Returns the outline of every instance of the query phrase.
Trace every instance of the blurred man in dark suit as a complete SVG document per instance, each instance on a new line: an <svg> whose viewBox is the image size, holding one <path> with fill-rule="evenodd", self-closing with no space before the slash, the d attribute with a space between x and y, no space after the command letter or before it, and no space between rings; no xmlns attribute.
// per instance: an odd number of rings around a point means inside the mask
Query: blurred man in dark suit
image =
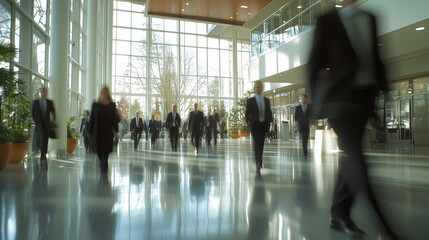
<svg viewBox="0 0 429 240"><path fill-rule="evenodd" d="M302 143L304 158L307 159L308 150L307 149L310 131L309 123L308 110L309 106L307 102L309 97L305 94L301 96L301 103L295 109L295 125L299 133L300 138L302 142Z"/></svg>
<svg viewBox="0 0 429 240"><path fill-rule="evenodd" d="M136 150L138 146L142 134L143 128L143 121L140 117L139 119L139 113L138 111L135 113L136 117L131 120L130 129L131 133L133 134L134 140L134 150Z"/></svg>
<svg viewBox="0 0 429 240"><path fill-rule="evenodd" d="M203 132L204 124L204 116L203 112L198 110L198 103L194 103L194 111L190 112L188 119L189 119L188 127L188 131L192 132L191 133L191 140L195 146L195 154L199 153L198 152L200 141L201 136Z"/></svg>
<svg viewBox="0 0 429 240"><path fill-rule="evenodd" d="M89 124L89 112L87 109L84 114L84 116L81 120L80 131L79 131L81 135L84 139L84 143L85 151L87 154L89 151L89 136L88 132Z"/></svg>
<svg viewBox="0 0 429 240"><path fill-rule="evenodd" d="M369 117L373 116L375 96L382 90L387 90L387 82L383 64L380 59L377 47L376 20L374 16L358 9L353 4L358 0L345 0L341 3L345 8L329 12L318 19L314 34L313 44L308 64L309 79L308 84L312 101L311 115L316 118L328 118L329 123L337 135L343 153L339 162L338 178L335 187L331 209L330 228L343 230L350 237L360 237L366 234L351 219L351 208L358 192L363 190L380 219L390 239L397 239L382 214L368 179L367 169L362 151L362 140L366 124Z"/></svg>
<svg viewBox="0 0 429 240"><path fill-rule="evenodd" d="M173 151L177 152L178 138L179 127L181 126L181 120L180 115L176 112L177 110L177 106L175 105L173 105L172 110L173 111L169 113L167 117L166 124L167 129L169 129L170 133L170 139L172 151Z"/></svg>
<svg viewBox="0 0 429 240"><path fill-rule="evenodd" d="M255 82L254 87L255 92L255 96L247 100L246 107L245 117L251 132L252 137L254 146L255 158L256 167L258 172L263 166L262 163L263 163L262 158L264 146L265 137L269 130L273 118L271 109L269 99L262 95L263 87L261 82Z"/></svg>
<svg viewBox="0 0 429 240"><path fill-rule="evenodd" d="M158 134L158 130L159 132L157 121L155 119L155 115L152 115L152 119L149 122L149 130L151 137L151 148L154 149L156 138L157 140Z"/></svg>
<svg viewBox="0 0 429 240"><path fill-rule="evenodd" d="M217 126L220 120L219 114L217 112L216 108L213 108L213 112L212 114L213 118L213 122L212 131L213 133L214 145L218 144L217 143L217 135L218 129L217 131Z"/></svg>
<svg viewBox="0 0 429 240"><path fill-rule="evenodd" d="M40 158L41 160L45 160L48 158L46 157L48 146L48 141L49 137L54 138L56 137L54 131L55 131L53 123L55 119L55 109L52 101L47 98L47 90L45 87L41 87L39 91L40 93L40 98L33 101L32 108L32 116L35 123L35 135L34 133L36 149L40 149L41 153Z"/></svg>

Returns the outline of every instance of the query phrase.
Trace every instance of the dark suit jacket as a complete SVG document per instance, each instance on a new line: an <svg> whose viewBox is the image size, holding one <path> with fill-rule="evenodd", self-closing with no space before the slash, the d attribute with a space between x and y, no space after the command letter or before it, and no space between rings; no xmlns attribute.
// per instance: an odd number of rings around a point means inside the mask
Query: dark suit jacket
<svg viewBox="0 0 429 240"><path fill-rule="evenodd" d="M43 132L47 132L51 131L54 126L51 124L51 120L55 120L55 109L52 101L48 99L46 99L46 113L43 113L43 112L40 105L40 99L37 99L33 101L32 110L32 116L36 126L35 129L35 134L40 134ZM53 119L50 119L50 115L53 115Z"/></svg>
<svg viewBox="0 0 429 240"><path fill-rule="evenodd" d="M166 127L170 130L173 124L173 116L172 112L170 112L167 117L166 123ZM176 111L175 121L175 125L176 127L180 127L181 125L181 120L180 116Z"/></svg>
<svg viewBox="0 0 429 240"><path fill-rule="evenodd" d="M318 118L338 118L345 119L360 109L359 105L364 104L374 106L371 97L366 98L359 95L359 89L370 89L375 95L378 90L387 90L387 82L383 65L378 54L376 35L376 28L375 17L368 13L357 10L368 19L368 31L370 32L371 44L370 51L371 61L374 65L372 68L375 81L369 83L364 79L358 79L356 76L363 64L354 49L337 10L322 16L318 19L314 34L314 38L311 52L308 64L308 81L309 97L312 101L311 116ZM364 101L356 100L360 98Z"/></svg>
<svg viewBox="0 0 429 240"><path fill-rule="evenodd" d="M298 129L296 130L300 131L300 129L304 127L308 129L309 125L309 119L308 115L310 107L309 103L308 105L307 103L307 110L305 114L304 113L301 104L297 106L296 105L295 112L295 121L299 122L298 123Z"/></svg>
<svg viewBox="0 0 429 240"><path fill-rule="evenodd" d="M88 116L88 121L85 121L85 117L81 119L81 121L80 130L79 130L82 136L86 137L88 133L89 123L89 118Z"/></svg>
<svg viewBox="0 0 429 240"><path fill-rule="evenodd" d="M100 152L113 152L113 141L114 133L118 133L118 124L120 120L116 110L116 104L112 102L107 105L105 105L98 103L93 103L91 110L90 122L88 130L91 135L91 141L96 141L96 150Z"/></svg>
<svg viewBox="0 0 429 240"><path fill-rule="evenodd" d="M158 133L158 125L156 121L156 120L151 119L149 122L149 131L153 136L154 134L157 135Z"/></svg>
<svg viewBox="0 0 429 240"><path fill-rule="evenodd" d="M191 111L188 118L189 120L188 127L188 131L192 132L195 131L202 133L204 125L204 116L203 112L199 111L195 115L195 111Z"/></svg>
<svg viewBox="0 0 429 240"><path fill-rule="evenodd" d="M134 130L136 134L141 134L143 130L143 121L140 117L139 119L139 123L137 127L136 122L136 118L134 118L131 120L130 127L130 131L132 132Z"/></svg>
<svg viewBox="0 0 429 240"><path fill-rule="evenodd" d="M250 127L250 131L254 129L254 124L259 121L259 109L255 97L253 97L248 99L247 98L245 117L249 127ZM265 121L265 131L268 132L270 127L270 124L273 120L272 112L270 107L270 103L268 98L264 97Z"/></svg>

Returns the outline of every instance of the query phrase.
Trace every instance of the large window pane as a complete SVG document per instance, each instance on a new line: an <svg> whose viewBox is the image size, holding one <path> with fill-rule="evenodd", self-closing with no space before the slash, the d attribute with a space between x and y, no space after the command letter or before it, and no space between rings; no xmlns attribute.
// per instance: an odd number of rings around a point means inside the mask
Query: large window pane
<svg viewBox="0 0 429 240"><path fill-rule="evenodd" d="M133 12L132 15L132 27L135 28L146 28L146 18L143 13L137 13Z"/></svg>
<svg viewBox="0 0 429 240"><path fill-rule="evenodd" d="M203 48L199 48L198 51L198 75L207 76L207 49Z"/></svg>
<svg viewBox="0 0 429 240"><path fill-rule="evenodd" d="M44 37L40 36L42 34L38 33L40 34L34 34L33 37L33 60L32 62L33 70L37 71L40 74L45 75L45 48L46 46Z"/></svg>
<svg viewBox="0 0 429 240"><path fill-rule="evenodd" d="M142 42L146 41L146 32L145 30L133 29L132 32L132 41L142 41Z"/></svg>
<svg viewBox="0 0 429 240"><path fill-rule="evenodd" d="M46 17L47 1L45 0L36 0L38 1L34 1L34 21L41 27L45 30L46 30Z"/></svg>
<svg viewBox="0 0 429 240"><path fill-rule="evenodd" d="M115 16L114 23L117 25L115 26L127 27L131 27L131 23L130 14L129 12L117 11Z"/></svg>
<svg viewBox="0 0 429 240"><path fill-rule="evenodd" d="M208 72L209 76L219 76L219 50L215 49L208 49Z"/></svg>
<svg viewBox="0 0 429 240"><path fill-rule="evenodd" d="M164 22L165 20L165 31L169 31L176 32L178 31L178 21L176 20L165 19Z"/></svg>
<svg viewBox="0 0 429 240"><path fill-rule="evenodd" d="M0 40L4 41L6 43L10 43L11 25L11 17L10 10L5 8L5 6L0 5Z"/></svg>

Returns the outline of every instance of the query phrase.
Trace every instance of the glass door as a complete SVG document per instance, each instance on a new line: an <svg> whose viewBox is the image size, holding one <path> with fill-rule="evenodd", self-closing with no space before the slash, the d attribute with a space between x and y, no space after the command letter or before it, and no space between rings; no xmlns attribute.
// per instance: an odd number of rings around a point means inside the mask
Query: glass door
<svg viewBox="0 0 429 240"><path fill-rule="evenodd" d="M411 99L408 95L403 97L399 97L386 102L386 119L387 141L390 143L412 143L411 118Z"/></svg>
<svg viewBox="0 0 429 240"><path fill-rule="evenodd" d="M423 94L419 95L415 95L413 98L413 122L414 144L425 145L429 145L429 94Z"/></svg>

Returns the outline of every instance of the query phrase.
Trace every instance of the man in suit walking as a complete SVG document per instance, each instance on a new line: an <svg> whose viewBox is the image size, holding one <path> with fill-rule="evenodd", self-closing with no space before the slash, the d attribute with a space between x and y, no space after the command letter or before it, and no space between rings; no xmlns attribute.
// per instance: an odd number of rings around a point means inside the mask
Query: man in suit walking
<svg viewBox="0 0 429 240"><path fill-rule="evenodd" d="M84 141L85 152L88 153L89 151L89 136L88 132L89 124L89 112L87 109L84 114L84 116L81 120L80 131L81 136L83 137Z"/></svg>
<svg viewBox="0 0 429 240"><path fill-rule="evenodd" d="M310 130L309 123L308 113L309 105L307 102L309 97L305 94L301 96L301 103L295 109L295 127L297 128L302 143L304 159L307 159L308 152L307 148L309 137Z"/></svg>
<svg viewBox="0 0 429 240"><path fill-rule="evenodd" d="M247 100L246 107L245 117L251 132L252 137L254 146L255 158L256 167L258 172L263 166L262 163L263 163L262 158L265 138L268 131L269 131L270 125L273 119L272 112L270 107L270 103L268 99L262 95L263 87L261 82L255 82L254 87L255 92L255 96Z"/></svg>
<svg viewBox="0 0 429 240"><path fill-rule="evenodd" d="M155 115L152 115L152 119L149 122L149 130L151 137L151 148L154 149L156 138L157 140L158 132L158 125L156 120L155 119Z"/></svg>
<svg viewBox="0 0 429 240"><path fill-rule="evenodd" d="M48 143L49 137L54 137L54 127L52 121L56 120L55 119L55 109L52 101L47 98L47 90L45 87L41 87L39 91L40 95L40 98L33 101L32 108L32 116L35 123L35 135L34 133L36 149L40 149L41 153L40 158L42 160L46 160L47 158L46 156L48 147Z"/></svg>
<svg viewBox="0 0 429 240"><path fill-rule="evenodd" d="M374 101L377 93L387 90L387 81L383 65L380 59L377 47L376 20L374 16L357 8L354 4L358 0L344 0L342 9L329 12L318 19L314 34L313 44L308 64L308 86L312 102L311 115L316 118L328 118L328 122L338 136L338 140L344 152L340 157L337 181L335 186L331 208L330 227L344 231L349 237L360 237L366 234L351 219L351 208L358 192L363 191L379 217L390 239L397 239L388 224L382 213L374 194L368 178L367 168L362 151L362 138L368 118L373 116L375 107Z"/></svg>
<svg viewBox="0 0 429 240"><path fill-rule="evenodd" d="M134 140L134 150L136 150L138 146L142 134L143 128L143 121L140 117L139 119L139 113L138 111L135 113L136 117L131 120L130 129L131 133L133 134Z"/></svg>
<svg viewBox="0 0 429 240"><path fill-rule="evenodd" d="M181 125L181 120L180 115L176 112L177 110L177 106L175 105L173 105L172 110L173 111L169 113L167 117L166 124L167 129L169 129L170 133L170 139L172 151L178 152L177 151L178 140L179 134L178 136L179 128Z"/></svg>
<svg viewBox="0 0 429 240"><path fill-rule="evenodd" d="M201 135L203 133L204 121L204 116L203 112L198 110L198 103L194 103L194 111L190 112L188 119L189 119L188 127L188 131L192 132L191 133L191 140L195 146L195 154L197 155L199 147Z"/></svg>
<svg viewBox="0 0 429 240"><path fill-rule="evenodd" d="M217 126L220 120L219 115L216 110L216 108L213 108L213 122L212 131L213 133L214 145L218 144L217 143L217 135L218 129L217 131Z"/></svg>

